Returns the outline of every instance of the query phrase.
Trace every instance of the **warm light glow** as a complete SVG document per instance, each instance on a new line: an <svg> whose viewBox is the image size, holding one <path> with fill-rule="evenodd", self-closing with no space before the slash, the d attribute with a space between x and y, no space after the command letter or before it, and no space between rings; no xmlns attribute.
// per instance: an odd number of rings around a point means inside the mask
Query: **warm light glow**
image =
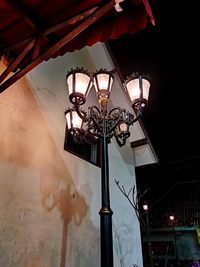
<svg viewBox="0 0 200 267"><path fill-rule="evenodd" d="M147 100L148 100L149 94L150 84L148 80L144 79L142 79L143 87L143 98Z"/></svg>
<svg viewBox="0 0 200 267"><path fill-rule="evenodd" d="M89 83L90 83L89 90L90 89L92 85L90 82L91 78L86 74L85 73L77 72L77 73L69 75L67 78L68 89L69 91L69 95L73 93L73 92L80 93L86 96L86 92L88 95L89 89L88 91L87 91ZM75 81L73 81L73 75L74 75ZM75 88L72 87L75 85Z"/></svg>
<svg viewBox="0 0 200 267"><path fill-rule="evenodd" d="M97 87L97 83L95 79L95 88L98 93L98 87L99 85L99 90L102 90L111 91L112 83L113 83L113 79L111 79L110 86L109 85L109 81L110 75L107 73L99 73L101 74L97 74L96 77L98 81L98 85Z"/></svg>
<svg viewBox="0 0 200 267"><path fill-rule="evenodd" d="M141 91L139 87L139 79L133 79L135 80L131 80L128 84L127 82L127 88L131 101L135 101L133 100L140 98L140 95Z"/></svg>
<svg viewBox="0 0 200 267"><path fill-rule="evenodd" d="M120 132L127 132L128 131L128 127L127 123L123 122L119 125L119 128Z"/></svg>
<svg viewBox="0 0 200 267"><path fill-rule="evenodd" d="M97 94L98 97L101 104L101 105L105 106L106 105L110 95L111 87L112 89L113 80L113 76L108 72L104 70L99 70L98 72L94 73L94 84Z"/></svg>
<svg viewBox="0 0 200 267"><path fill-rule="evenodd" d="M143 208L144 210L148 210L148 204L143 204Z"/></svg>
<svg viewBox="0 0 200 267"><path fill-rule="evenodd" d="M142 79L142 88L140 88L140 82L138 77L137 79L133 79L128 82L127 82L126 86L129 96L131 100L131 102L133 102L141 97L141 89L143 89L143 98L147 100L148 100L149 95L149 91L150 85L149 81L143 78Z"/></svg>
<svg viewBox="0 0 200 267"><path fill-rule="evenodd" d="M74 128L78 128L80 129L82 124L82 120L78 115L76 111L70 111L72 112L68 112L66 115L66 117L68 129Z"/></svg>
<svg viewBox="0 0 200 267"><path fill-rule="evenodd" d="M174 220L174 216L172 215L169 217L172 222Z"/></svg>

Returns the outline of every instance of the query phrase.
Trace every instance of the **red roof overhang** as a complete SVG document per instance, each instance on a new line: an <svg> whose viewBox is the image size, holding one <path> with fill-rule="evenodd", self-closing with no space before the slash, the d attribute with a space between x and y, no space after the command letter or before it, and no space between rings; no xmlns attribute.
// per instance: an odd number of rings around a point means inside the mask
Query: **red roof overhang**
<svg viewBox="0 0 200 267"><path fill-rule="evenodd" d="M3 0L0 3L0 57L7 61L7 68L0 76L0 92L2 92L28 72L43 61L52 57L56 57L70 51L80 49L85 46L90 46L98 42L104 42L109 39L114 39L118 38L125 33L133 33L143 29L147 26L147 20L149 16L153 23L153 16L149 5L148 0L124 0L128 7L120 12L116 12L116 5L120 5L119 0L112 0L108 1L102 0L86 0L84 1L72 0ZM9 79L5 80L12 71L14 73Z"/></svg>

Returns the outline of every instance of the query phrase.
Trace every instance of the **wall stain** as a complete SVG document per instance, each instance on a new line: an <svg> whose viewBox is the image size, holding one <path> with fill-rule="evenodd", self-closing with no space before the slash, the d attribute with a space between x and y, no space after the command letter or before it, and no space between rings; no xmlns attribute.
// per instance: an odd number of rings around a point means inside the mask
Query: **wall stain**
<svg viewBox="0 0 200 267"><path fill-rule="evenodd" d="M48 213L58 210L63 223L60 258L60 267L66 266L66 260L68 233L68 226L71 221L77 226L79 226L88 213L88 207L84 198L79 192L76 187L65 163L46 125L35 99L28 86L24 78L7 90L2 93L0 97L0 120L1 124L0 137L0 162L4 162L13 167L9 174L5 172L0 181L4 186L8 174L10 181L13 177L13 184L18 183L23 187L23 180L16 171L27 169L32 171L39 175L40 182L39 187L40 196L30 196L34 199L40 197L41 203L44 210ZM19 192L13 187L6 197L6 201L0 198L0 206L5 217L5 225L2 226L4 232L7 231L10 235L15 230L16 234L12 242L14 247L13 252L7 256L1 257L1 251L7 250L8 254L10 248L5 246L1 239L0 248L0 265L7 267L11 266L36 267L47 267L42 258L48 248L44 236L38 236L34 243L34 229L27 238L31 243L26 245L23 240L19 240L19 235L22 225L29 227L35 221L42 218L42 212L34 208L34 203L23 202L23 193L30 189L23 188L23 192ZM6 209L7 206L11 212L9 215ZM15 199L20 199L20 205ZM15 229L10 229L13 225ZM17 178L22 180L16 181ZM29 259L27 261L27 254Z"/></svg>

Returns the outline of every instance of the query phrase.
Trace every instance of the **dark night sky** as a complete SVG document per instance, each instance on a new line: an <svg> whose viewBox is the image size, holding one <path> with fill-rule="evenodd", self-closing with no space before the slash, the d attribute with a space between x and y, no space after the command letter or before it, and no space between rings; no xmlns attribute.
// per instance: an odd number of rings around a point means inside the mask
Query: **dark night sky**
<svg viewBox="0 0 200 267"><path fill-rule="evenodd" d="M198 82L199 72L198 60L200 52L199 38L198 34L198 8L194 6L194 1L183 3L179 1L156 0L152 6L156 22L156 26L149 25L146 30L133 34L127 34L116 40L109 41L109 45L120 67L122 73L125 78L134 71L139 71L148 73L151 78L151 89L149 103L148 107L142 119L146 129L159 160L158 166L149 166L136 169L136 176L138 184L141 188L147 187L151 198L157 198L157 195L162 194L169 187L177 181L186 180L200 179L200 137L199 116L200 112L199 95L200 83Z"/></svg>

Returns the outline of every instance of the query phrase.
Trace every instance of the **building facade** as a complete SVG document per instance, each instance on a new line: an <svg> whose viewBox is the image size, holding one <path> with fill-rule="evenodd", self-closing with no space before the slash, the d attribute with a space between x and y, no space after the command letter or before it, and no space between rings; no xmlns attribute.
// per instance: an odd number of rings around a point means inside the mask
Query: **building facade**
<svg viewBox="0 0 200 267"><path fill-rule="evenodd" d="M99 211L101 204L101 187L100 168L64 150L65 129L66 125L64 110L69 106L65 77L67 71L74 67L84 67L92 71L97 68L113 68L112 62L103 44L97 44L90 48L85 47L81 50L42 63L24 77L1 94L0 99L0 142L1 146L0 157L0 231L1 235L0 246L0 266L9 267L13 266L20 267L100 267L99 222ZM113 213L113 231L114 263L115 267L143 266L140 231L139 223L134 213L116 186L115 179L128 188L135 186L135 175L134 168L136 164L145 164L155 162L152 150L148 145L143 146L134 152L130 145L131 139L124 148L119 148L113 140L109 146L111 206ZM129 107L126 98L120 90L119 80L116 73L116 80L111 104ZM132 136L133 140L141 139L145 135L138 123L133 130ZM90 92L89 104L94 103L94 92ZM1 72L5 68L1 61Z"/></svg>

